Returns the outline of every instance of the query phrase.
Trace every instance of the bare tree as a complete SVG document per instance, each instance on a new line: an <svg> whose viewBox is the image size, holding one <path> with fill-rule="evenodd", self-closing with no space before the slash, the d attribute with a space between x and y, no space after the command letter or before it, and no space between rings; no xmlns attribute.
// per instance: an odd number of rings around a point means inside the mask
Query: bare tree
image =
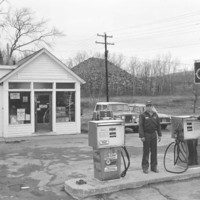
<svg viewBox="0 0 200 200"><path fill-rule="evenodd" d="M82 62L90 58L91 57L99 58L103 58L104 59L103 55L101 53L97 52L93 53L85 51L80 51L73 57L69 57L68 60L67 58L65 62L66 66L69 66L67 67L72 68Z"/></svg>
<svg viewBox="0 0 200 200"><path fill-rule="evenodd" d="M132 75L133 81L133 95L136 95L141 93L142 89L141 80L140 82L141 74L141 62L137 59L139 58L133 57L132 57L128 64L128 65L127 69L130 74Z"/></svg>
<svg viewBox="0 0 200 200"><path fill-rule="evenodd" d="M6 8L5 10L4 5L8 2L5 0L0 0L0 28L3 28L5 24L5 23L2 16L6 15L8 13L8 9Z"/></svg>
<svg viewBox="0 0 200 200"><path fill-rule="evenodd" d="M77 52L77 54L73 57L71 58L70 56L68 59L67 58L65 62L66 66L69 66L67 67L72 68L82 62L90 58L91 57L93 56L91 54L86 51L79 51L81 52Z"/></svg>
<svg viewBox="0 0 200 200"><path fill-rule="evenodd" d="M171 94L173 89L172 77L172 73L175 73L176 68L178 65L178 61L172 59L171 55L169 54L167 55L161 56L157 56L157 58L156 59L152 61L152 67L153 73L152 71L153 76L153 80L154 92L155 95L166 94Z"/></svg>
<svg viewBox="0 0 200 200"><path fill-rule="evenodd" d="M5 0L0 0L0 14L2 15L3 14L7 14L7 11L4 11L3 4L4 6L7 1Z"/></svg>
<svg viewBox="0 0 200 200"><path fill-rule="evenodd" d="M118 55L114 53L112 54L108 54L108 60L118 67L121 68L122 68L123 65L125 61L124 56L121 54Z"/></svg>
<svg viewBox="0 0 200 200"><path fill-rule="evenodd" d="M4 29L6 33L6 37L8 45L9 45L8 60L10 60L15 52L18 51L23 53L29 51L33 52L35 47L36 48L40 48L45 46L52 47L54 43L54 39L57 37L63 36L64 34L55 28L50 29L50 31L47 27L48 21L46 20L35 21L35 17L33 12L30 9L26 8L22 8L9 13L6 18L6 24Z"/></svg>
<svg viewBox="0 0 200 200"><path fill-rule="evenodd" d="M137 58L132 57L129 63L128 64L128 69L127 67L128 72L132 74L134 87L133 88L133 94L140 94L145 95L148 93L152 95L172 94L173 91L175 87L173 80L174 75L172 74L176 72L176 69L179 64L180 63L176 60L172 59L170 54L163 56L158 56L153 60L149 60L141 61Z"/></svg>

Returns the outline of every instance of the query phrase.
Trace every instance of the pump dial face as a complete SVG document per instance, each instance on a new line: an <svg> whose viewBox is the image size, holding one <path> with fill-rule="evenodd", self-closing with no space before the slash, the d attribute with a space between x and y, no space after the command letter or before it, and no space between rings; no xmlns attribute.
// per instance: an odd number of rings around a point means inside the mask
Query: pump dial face
<svg viewBox="0 0 200 200"><path fill-rule="evenodd" d="M109 165L111 164L111 162L108 158L108 160L106 160L106 164Z"/></svg>

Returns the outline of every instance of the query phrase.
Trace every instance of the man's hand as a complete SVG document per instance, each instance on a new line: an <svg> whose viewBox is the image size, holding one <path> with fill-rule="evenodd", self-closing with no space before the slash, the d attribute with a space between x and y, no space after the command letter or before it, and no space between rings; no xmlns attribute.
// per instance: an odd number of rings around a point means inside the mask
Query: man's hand
<svg viewBox="0 0 200 200"><path fill-rule="evenodd" d="M143 143L145 141L145 137L142 137L141 140Z"/></svg>
<svg viewBox="0 0 200 200"><path fill-rule="evenodd" d="M158 142L162 141L161 140L161 136L158 136Z"/></svg>

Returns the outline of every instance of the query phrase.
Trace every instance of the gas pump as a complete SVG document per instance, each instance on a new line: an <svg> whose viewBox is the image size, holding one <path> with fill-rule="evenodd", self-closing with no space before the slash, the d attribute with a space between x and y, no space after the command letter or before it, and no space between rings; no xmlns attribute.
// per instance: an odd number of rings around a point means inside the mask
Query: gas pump
<svg viewBox="0 0 200 200"><path fill-rule="evenodd" d="M197 147L198 139L200 136L200 121L197 117L193 116L173 116L171 120L172 120L172 124L171 137L175 139L175 141L169 144L165 152L164 157L164 166L166 171L173 173L182 173L188 170L189 165L196 165L198 162ZM168 152L171 147L175 147L173 148L174 156L174 166L177 165L182 166L182 170L180 171L175 171L169 170L166 166L166 157ZM191 163L191 156L194 161L194 162Z"/></svg>
<svg viewBox="0 0 200 200"><path fill-rule="evenodd" d="M94 177L99 180L103 181L108 180L118 179L121 177L125 176L128 169L130 165L130 161L128 153L125 146L125 129L124 122L121 120L101 120L97 121L90 121L89 124L89 146L93 147L93 151L94 173ZM121 174L121 156L122 156L124 163L125 169ZM128 165L126 166L124 155L124 151L126 155L128 160Z"/></svg>

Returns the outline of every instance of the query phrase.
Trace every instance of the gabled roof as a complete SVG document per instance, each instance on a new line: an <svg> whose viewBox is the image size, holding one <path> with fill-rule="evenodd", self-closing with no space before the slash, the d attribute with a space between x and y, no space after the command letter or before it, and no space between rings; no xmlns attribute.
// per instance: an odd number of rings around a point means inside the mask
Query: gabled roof
<svg viewBox="0 0 200 200"><path fill-rule="evenodd" d="M16 73L23 68L29 63L35 59L40 55L43 53L45 53L50 57L57 63L62 67L70 74L81 83L83 84L86 82L77 75L62 62L47 50L48 49L43 48L42 49L28 56L21 60L17 63L17 67L1 78L0 79L0 83L4 82L6 80L14 74Z"/></svg>
<svg viewBox="0 0 200 200"><path fill-rule="evenodd" d="M41 49L39 50L24 58L19 61L18 61L17 65L19 66L25 63L37 54L43 50L44 49Z"/></svg>

